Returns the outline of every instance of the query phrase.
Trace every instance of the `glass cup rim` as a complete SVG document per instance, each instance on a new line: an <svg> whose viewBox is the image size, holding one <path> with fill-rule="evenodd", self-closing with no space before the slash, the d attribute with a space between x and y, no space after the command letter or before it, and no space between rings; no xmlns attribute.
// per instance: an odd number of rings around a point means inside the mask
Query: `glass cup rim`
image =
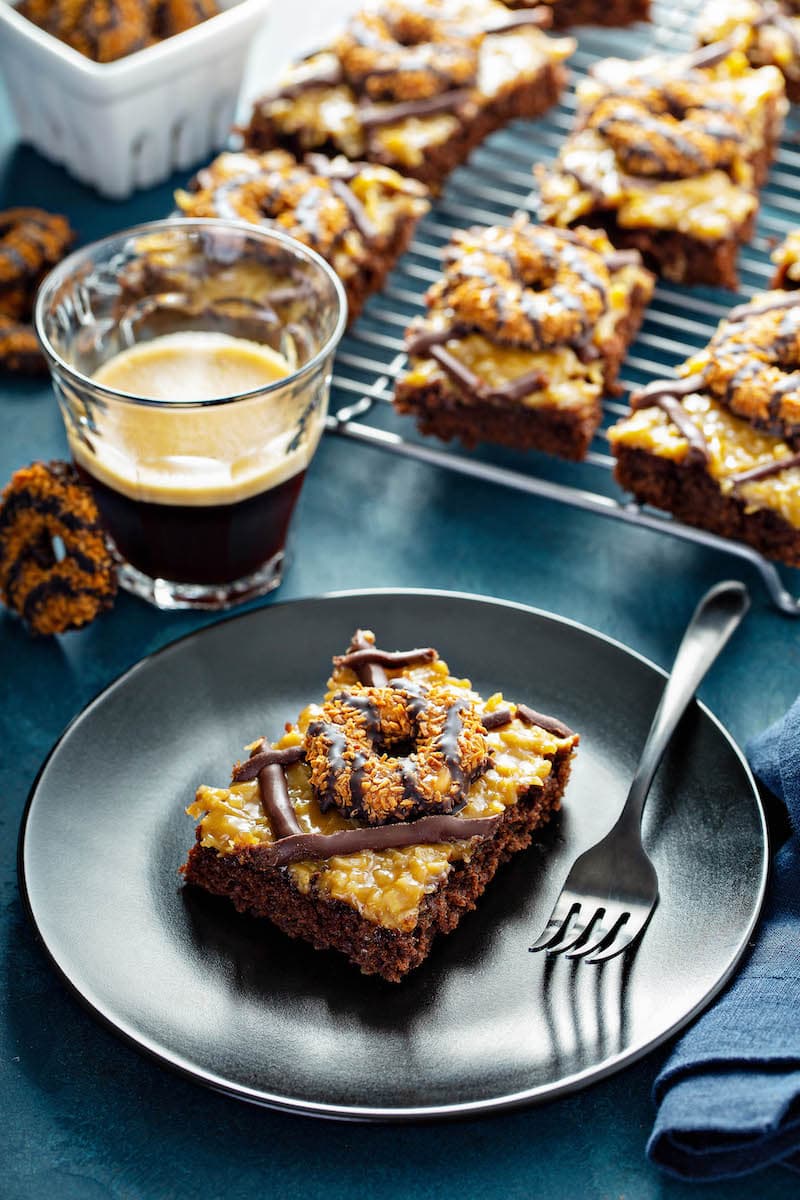
<svg viewBox="0 0 800 1200"><path fill-rule="evenodd" d="M338 315L333 329L323 345L307 363L284 377L248 391L204 400L181 402L180 410L214 407L262 396L292 385L313 374L340 341L345 328L348 312L346 293L339 277L332 267L318 252L279 230L266 229L243 220L230 220L218 218L186 218L170 217L142 223L105 236L78 248L54 267L43 280L36 297L33 321L35 332L51 367L55 366L75 382L93 389L115 401L162 409L167 406L163 400L143 397L109 387L84 374L63 359L50 342L44 330L44 315L46 302L69 274L83 260L99 249L119 240L177 228L185 230L214 228L223 231L243 232L267 242L278 243L320 269L332 285L338 305Z"/></svg>

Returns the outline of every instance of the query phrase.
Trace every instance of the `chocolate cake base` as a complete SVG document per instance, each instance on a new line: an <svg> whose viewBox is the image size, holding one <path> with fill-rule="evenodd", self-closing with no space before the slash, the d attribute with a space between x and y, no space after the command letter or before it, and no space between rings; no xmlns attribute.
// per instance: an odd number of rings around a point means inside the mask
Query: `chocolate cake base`
<svg viewBox="0 0 800 1200"><path fill-rule="evenodd" d="M737 228L729 238L722 240L702 240L683 233L649 228L625 228L618 225L615 212L597 210L585 214L573 223L576 227L582 225L603 229L618 249L637 249L642 255L645 265L670 282L688 285L703 284L736 290L738 286L737 262L741 245L752 238L755 225L755 215Z"/></svg>
<svg viewBox="0 0 800 1200"><path fill-rule="evenodd" d="M396 388L394 404L399 413L414 415L420 432L438 437L444 441L459 440L469 450L483 442L493 443L524 451L534 449L570 460L579 460L585 457L602 416L600 402L591 410L570 410L552 407L524 408L519 404L496 404L486 401L464 402L447 384L436 382L422 388L407 385L401 379Z"/></svg>
<svg viewBox="0 0 800 1200"><path fill-rule="evenodd" d="M410 385L402 377L395 386L394 405L398 412L415 416L420 431L447 441L458 439L470 450L482 442L490 442L521 450L535 449L571 460L584 459L602 418L601 396L594 404L572 410L551 406L534 408L526 407L520 402L502 404L462 399L450 384L440 378L424 388ZM604 345L604 390L610 393L619 393L616 382L627 351L642 322L648 298L643 289L638 287L632 291L629 312L617 324L614 335Z"/></svg>
<svg viewBox="0 0 800 1200"><path fill-rule="evenodd" d="M745 501L734 496L725 496L702 464L685 465L632 447L618 446L616 450L617 463L614 476L623 488L633 493L639 501L670 512L683 522L750 545L767 557L778 560L792 567L800 567L800 531L773 509L749 510Z"/></svg>
<svg viewBox="0 0 800 1200"><path fill-rule="evenodd" d="M195 843L183 869L186 882L230 899L238 911L269 919L286 934L309 941L317 949L333 949L342 953L366 975L378 974L390 982L397 982L426 959L437 934L452 932L464 914L471 911L502 863L530 844L534 831L546 823L558 807L571 770L571 750L555 755L552 772L542 788L532 789L514 805L507 808L494 836L479 843L469 862L456 862L441 886L422 900L417 925L410 932L388 928L369 922L347 904L315 893L304 894L296 889L286 869L256 869L248 864L247 853L224 855Z"/></svg>
<svg viewBox="0 0 800 1200"><path fill-rule="evenodd" d="M346 294L348 309L348 329L360 314L367 299L384 287L387 278L409 246L414 234L419 219L406 215L398 222L388 243L382 249L373 249L368 260L360 265L355 273L342 281Z"/></svg>
<svg viewBox="0 0 800 1200"><path fill-rule="evenodd" d="M535 118L557 103L567 80L568 72L562 64L547 63L534 78L508 91L482 109L474 118L462 122L458 131L445 142L426 148L421 163L414 165L403 162L368 145L360 159L392 167L403 175L418 179L435 192L439 192L449 174L467 159L471 152L491 133L517 118ZM300 158L312 148L304 144L300 134L286 135L280 132L256 99L248 126L241 131L246 147L261 151L282 147ZM314 151L332 157L342 153L341 148L331 142L313 146Z"/></svg>
<svg viewBox="0 0 800 1200"><path fill-rule="evenodd" d="M648 21L650 16L650 0L551 0L550 5L553 12L553 29L562 30L575 25L625 26L638 21ZM509 7L520 9L535 7L543 0L505 0Z"/></svg>

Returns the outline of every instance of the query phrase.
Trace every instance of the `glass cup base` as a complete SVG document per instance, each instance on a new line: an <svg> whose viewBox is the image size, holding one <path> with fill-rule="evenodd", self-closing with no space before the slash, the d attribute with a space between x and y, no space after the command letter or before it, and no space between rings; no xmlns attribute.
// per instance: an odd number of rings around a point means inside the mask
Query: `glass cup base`
<svg viewBox="0 0 800 1200"><path fill-rule="evenodd" d="M222 611L267 594L277 588L281 583L286 556L285 550L280 550L254 573L235 581L215 584L195 584L150 577L124 561L118 565L118 580L121 588L164 611L183 610Z"/></svg>

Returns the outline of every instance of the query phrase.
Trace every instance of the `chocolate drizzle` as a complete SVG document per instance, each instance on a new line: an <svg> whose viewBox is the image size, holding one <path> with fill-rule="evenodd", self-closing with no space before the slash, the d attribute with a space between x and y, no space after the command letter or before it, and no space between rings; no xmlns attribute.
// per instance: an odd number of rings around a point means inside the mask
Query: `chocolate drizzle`
<svg viewBox="0 0 800 1200"><path fill-rule="evenodd" d="M430 330L412 331L406 341L406 350L410 357L423 357L432 347L445 344L447 341L464 337L469 331L467 326L460 323L455 323L445 328L438 330Z"/></svg>
<svg viewBox="0 0 800 1200"><path fill-rule="evenodd" d="M555 718L539 712L523 704L517 705L516 716L528 725L537 726L558 737L563 739L575 737L574 732L562 722Z"/></svg>
<svg viewBox="0 0 800 1200"><path fill-rule="evenodd" d="M344 204L356 228L368 244L378 239L378 230L368 216L364 207L349 185L359 172L355 164L348 163L346 167L338 163L332 163L324 155L311 153L305 156L304 163L316 174L328 180L331 190Z"/></svg>
<svg viewBox="0 0 800 1200"><path fill-rule="evenodd" d="M618 271L629 266L641 266L642 262L641 253L637 250L621 250L603 256L606 267L610 273Z"/></svg>
<svg viewBox="0 0 800 1200"><path fill-rule="evenodd" d="M261 767L257 775L262 805L269 822L274 838L279 841L302 833L287 787L283 764L279 759ZM271 750L266 743L262 742L262 749L254 752L250 761L255 763L265 755L281 753ZM302 752L303 747L297 747Z"/></svg>
<svg viewBox="0 0 800 1200"><path fill-rule="evenodd" d="M630 396L630 408L635 411L650 407L660 408L689 444L686 459L687 464L706 464L709 460L709 450L702 430L697 426L683 407L679 398L694 394L705 383L705 372L697 372L684 378L671 381L655 381Z"/></svg>
<svg viewBox="0 0 800 1200"><path fill-rule="evenodd" d="M761 481L779 474L786 470L800 466L800 453L788 457L763 464L735 474L728 478L728 482L732 484L734 489L747 484Z"/></svg>
<svg viewBox="0 0 800 1200"><path fill-rule="evenodd" d="M721 62L738 48L733 38L727 37L702 47L685 56L685 71L690 72L694 70L713 67Z"/></svg>
<svg viewBox="0 0 800 1200"><path fill-rule="evenodd" d="M302 744L282 749L256 749L249 759L235 767L233 774L233 782L237 783L249 781L255 779L263 768L276 765L283 767L295 764L303 760L306 755Z"/></svg>
<svg viewBox="0 0 800 1200"><path fill-rule="evenodd" d="M331 189L338 198L342 200L357 230L368 243L376 241L378 237L378 230L367 214L364 206L344 180L334 178L330 180Z"/></svg>
<svg viewBox="0 0 800 1200"><path fill-rule="evenodd" d="M367 129L396 124L413 117L432 115L439 112L449 112L457 115L459 109L471 99L470 89L457 89L424 99L393 104L381 105L366 104L357 111L362 128Z"/></svg>
<svg viewBox="0 0 800 1200"><path fill-rule="evenodd" d="M282 867L294 862L310 859L329 859L334 856L354 854L367 850L379 851L415 845L492 837L498 828L502 815L485 818L469 819L449 814L423 817L411 822L344 830L329 834L301 833L285 837L276 842L250 847L242 852L252 866L265 868Z"/></svg>
<svg viewBox="0 0 800 1200"><path fill-rule="evenodd" d="M631 397L631 406L634 411L642 408L653 407L660 408L688 443L686 463L706 464L709 459L709 452L703 433L686 412L675 393L659 391L646 396Z"/></svg>
<svg viewBox="0 0 800 1200"><path fill-rule="evenodd" d="M488 390L482 380L464 364L441 345L435 345L430 348L430 357L434 359L448 376L469 395L473 395L480 399L486 399Z"/></svg>
<svg viewBox="0 0 800 1200"><path fill-rule="evenodd" d="M436 659L438 653L432 648L418 648L407 651L384 651L368 644L365 648L349 651L344 655L334 657L333 663L337 667L345 667L356 669L363 665L377 665L385 668L400 667L429 663Z"/></svg>
<svg viewBox="0 0 800 1200"><path fill-rule="evenodd" d="M788 294L760 302L753 302L733 308L728 315L727 320L728 324L744 322L751 317L755 317L769 312L792 308L800 304L800 291L795 291Z"/></svg>
<svg viewBox="0 0 800 1200"><path fill-rule="evenodd" d="M360 661L353 669L360 682L366 686L379 687L386 686L388 678L384 669L376 663ZM373 649L373 644L367 638L363 630L357 629L348 648L348 654L367 649Z"/></svg>
<svg viewBox="0 0 800 1200"><path fill-rule="evenodd" d="M459 701L454 701L447 708L443 726L438 738L438 748L453 782L460 788L465 789L473 781L467 778L461 764L458 739L463 727L464 704ZM467 802L465 793L462 804Z"/></svg>
<svg viewBox="0 0 800 1200"><path fill-rule="evenodd" d="M699 427L693 422L677 398L669 395L664 395L655 401L655 406L661 408L688 443L688 449L685 460L687 464L706 464L709 460L709 451L703 434Z"/></svg>
<svg viewBox="0 0 800 1200"><path fill-rule="evenodd" d="M540 369L526 373L496 388L492 388L438 342L426 342L422 336L413 340L408 350L410 354L419 355L427 354L437 362L442 369L467 395L482 401L515 401L540 390L546 386L548 381L547 377ZM419 350L417 345L423 345L423 349ZM453 334L448 332L448 340Z"/></svg>
<svg viewBox="0 0 800 1200"><path fill-rule="evenodd" d="M341 64L331 56L329 60L323 60L317 63L299 64L297 68L298 78L262 95L258 101L258 105L267 105L282 100L294 99L310 90L337 86L343 82L344 78Z"/></svg>
<svg viewBox="0 0 800 1200"><path fill-rule="evenodd" d="M525 26L531 26L541 29L548 29L552 27L553 21L553 13L551 8L541 5L529 10L510 14L496 24L483 27L482 31L487 35L509 32Z"/></svg>
<svg viewBox="0 0 800 1200"><path fill-rule="evenodd" d="M491 731L504 727L513 721L514 715L510 709L505 708L503 709L497 709L490 713L484 713L481 718L484 729Z"/></svg>
<svg viewBox="0 0 800 1200"><path fill-rule="evenodd" d="M700 371L672 381L655 381L631 394L630 404L633 409L639 409L651 406L662 396L680 397L689 395L698 391L705 382L705 372Z"/></svg>
<svg viewBox="0 0 800 1200"><path fill-rule="evenodd" d="M547 386L548 378L546 374L540 370L536 370L521 375L497 388L489 389L488 396L489 400L510 401L515 401L542 390Z"/></svg>

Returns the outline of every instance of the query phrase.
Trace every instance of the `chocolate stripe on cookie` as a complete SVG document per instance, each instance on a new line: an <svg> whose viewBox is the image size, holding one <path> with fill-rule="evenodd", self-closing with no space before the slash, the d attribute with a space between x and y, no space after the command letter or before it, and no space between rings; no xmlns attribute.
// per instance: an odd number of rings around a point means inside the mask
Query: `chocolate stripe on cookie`
<svg viewBox="0 0 800 1200"><path fill-rule="evenodd" d="M255 867L270 868L308 859L316 860L357 853L366 850L378 851L422 844L432 844L457 840L485 839L494 835L501 820L501 815L486 818L468 819L452 815L435 815L409 822L340 831L330 834L302 834L286 837L274 843L250 847L240 855Z"/></svg>
<svg viewBox="0 0 800 1200"><path fill-rule="evenodd" d="M69 581L59 576L51 576L31 589L25 597L21 606L21 615L26 622L33 626L36 613L39 606L55 596L60 596L66 599L76 599L83 596L90 597L97 599L102 597L106 589L86 586L74 588Z"/></svg>
<svg viewBox="0 0 800 1200"><path fill-rule="evenodd" d="M10 525L23 512L33 511L40 515L53 516L70 531L101 532L101 526L96 522L89 522L83 517L70 511L59 496L40 496L27 489L20 489L6 499L0 518L0 528Z"/></svg>

